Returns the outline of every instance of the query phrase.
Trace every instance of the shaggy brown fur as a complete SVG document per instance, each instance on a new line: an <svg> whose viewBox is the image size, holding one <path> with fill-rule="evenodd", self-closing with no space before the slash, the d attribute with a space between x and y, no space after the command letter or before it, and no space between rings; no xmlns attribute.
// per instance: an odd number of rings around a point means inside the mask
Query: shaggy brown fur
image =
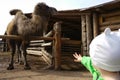
<svg viewBox="0 0 120 80"><path fill-rule="evenodd" d="M39 36L43 36L44 33L42 32L45 32L47 27L50 16L51 16L55 13L57 12L55 8L47 6L46 4L42 3L38 3L35 7L33 13L32 12L32 17L31 19L25 16L21 10L15 9L11 11L10 12L11 15L15 15L15 18L8 24L7 31L7 35L11 35L11 34L15 35L19 35L23 37L24 39L23 41L19 41L19 42L15 40L9 39L11 40L8 40L10 46L12 51L11 63L10 63L8 68L7 69L9 70L14 69L13 62L14 64L13 58L14 60L15 48L15 44L21 42L22 42L22 48L24 59L25 70L26 69L30 69L30 67L28 63L27 62L27 51L26 53L27 46L30 40L29 41L29 36L33 36L35 35Z"/></svg>

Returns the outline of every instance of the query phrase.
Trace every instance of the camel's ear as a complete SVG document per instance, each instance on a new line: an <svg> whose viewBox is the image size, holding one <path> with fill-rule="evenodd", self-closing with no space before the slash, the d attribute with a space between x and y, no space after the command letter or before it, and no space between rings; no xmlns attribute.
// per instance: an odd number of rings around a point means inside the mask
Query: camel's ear
<svg viewBox="0 0 120 80"><path fill-rule="evenodd" d="M22 10L16 9L12 9L12 11L11 9L9 13L12 15L16 15L17 12Z"/></svg>

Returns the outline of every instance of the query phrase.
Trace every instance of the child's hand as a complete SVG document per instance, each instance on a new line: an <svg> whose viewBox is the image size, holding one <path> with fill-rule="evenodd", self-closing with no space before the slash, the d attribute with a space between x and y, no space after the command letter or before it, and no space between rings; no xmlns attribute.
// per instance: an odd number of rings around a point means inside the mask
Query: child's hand
<svg viewBox="0 0 120 80"><path fill-rule="evenodd" d="M76 51L73 55L75 59L73 60L76 62L81 62L82 57L81 54L77 54Z"/></svg>

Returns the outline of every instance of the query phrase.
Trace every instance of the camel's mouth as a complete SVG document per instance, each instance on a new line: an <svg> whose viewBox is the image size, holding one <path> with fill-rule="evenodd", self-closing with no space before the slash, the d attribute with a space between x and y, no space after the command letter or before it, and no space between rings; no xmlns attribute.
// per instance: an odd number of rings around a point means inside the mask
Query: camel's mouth
<svg viewBox="0 0 120 80"><path fill-rule="evenodd" d="M46 10L50 8L44 3L39 3L35 6L37 7L41 9L42 10Z"/></svg>

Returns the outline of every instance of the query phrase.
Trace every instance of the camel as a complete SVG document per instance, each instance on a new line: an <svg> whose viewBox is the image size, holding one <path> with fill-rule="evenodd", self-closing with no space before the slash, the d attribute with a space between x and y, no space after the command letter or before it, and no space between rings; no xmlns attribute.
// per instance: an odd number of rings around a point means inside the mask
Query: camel
<svg viewBox="0 0 120 80"><path fill-rule="evenodd" d="M30 41L29 37L32 36L44 36L48 25L48 22L51 16L57 13L57 11L54 7L50 7L44 3L38 3L35 7L33 12L32 13L32 18L29 18L26 16L25 15L22 11L23 10L15 9L11 10L10 13L11 15L15 15L15 16L9 24L8 23L7 29L6 31L7 35L18 35L23 37L23 39L21 40L9 39L7 40L11 50L11 60L9 65L7 69L7 70L11 70L14 69L14 56L16 48L16 45L18 45L18 48L21 48L24 59L24 69L27 70L31 69L31 68L28 63L27 58L27 52L26 50L28 46ZM17 52L20 53L21 53L21 51Z"/></svg>

